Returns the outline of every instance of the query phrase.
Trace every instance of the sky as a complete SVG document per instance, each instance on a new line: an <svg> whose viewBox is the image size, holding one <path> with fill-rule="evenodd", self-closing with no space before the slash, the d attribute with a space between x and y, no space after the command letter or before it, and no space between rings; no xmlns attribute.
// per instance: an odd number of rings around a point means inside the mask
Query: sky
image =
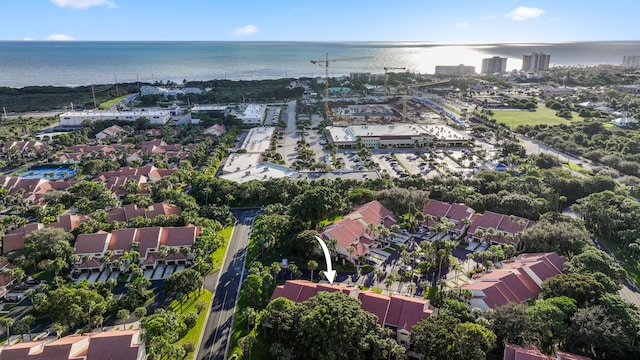
<svg viewBox="0 0 640 360"><path fill-rule="evenodd" d="M640 4L637 0L577 1L554 0L550 1L472 0L327 0L315 1L293 0L5 0L0 0L0 40L103 41L323 41L428 41L447 43L525 42L597 41L610 40L640 40L637 20Z"/></svg>

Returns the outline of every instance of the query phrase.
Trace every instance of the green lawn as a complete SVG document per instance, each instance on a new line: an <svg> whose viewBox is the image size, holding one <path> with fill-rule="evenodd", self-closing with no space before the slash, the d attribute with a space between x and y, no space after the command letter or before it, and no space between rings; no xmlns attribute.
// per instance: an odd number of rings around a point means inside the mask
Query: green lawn
<svg viewBox="0 0 640 360"><path fill-rule="evenodd" d="M328 218L321 221L320 220L319 226L322 227L323 227L330 224L343 218L343 216L339 215L341 216L336 216L332 218Z"/></svg>
<svg viewBox="0 0 640 360"><path fill-rule="evenodd" d="M221 230L220 233L224 238L224 245L219 248L211 254L212 264L212 268L210 272L211 273L218 271L221 267L231 236L234 226L228 226Z"/></svg>
<svg viewBox="0 0 640 360"><path fill-rule="evenodd" d="M131 94L126 94L126 95L118 97L108 101L104 102L99 105L99 109L103 110L107 110L117 103L123 101L126 97L130 95Z"/></svg>
<svg viewBox="0 0 640 360"><path fill-rule="evenodd" d="M190 312L197 312L195 305L198 301L203 301L209 306L199 314L195 326L189 330L185 336L178 341L177 345L181 345L189 341L190 341L197 346L199 338L205 324L206 315L209 311L213 294L208 290L204 289L199 297L197 293L192 293L184 303L183 302L182 310L179 302L175 300L170 304L169 308L175 312L183 314L187 314Z"/></svg>
<svg viewBox="0 0 640 360"><path fill-rule="evenodd" d="M542 125L542 124L551 126L563 124L567 124L584 121L574 111L572 120L569 120L555 116L556 111L545 107L538 107L536 111L516 110L493 110L494 113L493 118L499 123L504 124L512 128L516 128L521 125Z"/></svg>

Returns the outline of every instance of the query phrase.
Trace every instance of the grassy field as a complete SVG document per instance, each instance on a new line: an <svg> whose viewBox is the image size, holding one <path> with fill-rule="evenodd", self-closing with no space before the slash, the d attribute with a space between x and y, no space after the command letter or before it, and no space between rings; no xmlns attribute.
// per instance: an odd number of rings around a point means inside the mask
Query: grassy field
<svg viewBox="0 0 640 360"><path fill-rule="evenodd" d="M183 303L182 310L179 302L175 300L170 304L169 308L175 312L183 314L187 314L190 312L197 312L195 305L198 301L203 301L209 306L199 314L195 326L189 330L185 336L178 341L177 345L181 345L189 341L190 341L197 346L199 338L205 324L205 319L210 307L213 294L209 291L204 289L199 297L197 293L191 294L187 300Z"/></svg>
<svg viewBox="0 0 640 360"><path fill-rule="evenodd" d="M111 107L119 102L123 101L126 97L130 95L131 94L126 94L126 95L115 98L104 102L99 105L99 109L103 110L107 110L111 108Z"/></svg>
<svg viewBox="0 0 640 360"><path fill-rule="evenodd" d="M220 234L224 237L225 241L223 246L219 248L211 254L212 262L212 269L210 273L216 272L221 268L222 264L229 242L234 226L229 226L221 230Z"/></svg>
<svg viewBox="0 0 640 360"><path fill-rule="evenodd" d="M537 111L515 110L494 110L494 114L493 118L499 123L504 124L512 128L516 128L521 125L542 125L542 124L551 126L563 124L569 124L584 121L574 111L572 120L568 120L555 115L556 111L545 107L538 107Z"/></svg>

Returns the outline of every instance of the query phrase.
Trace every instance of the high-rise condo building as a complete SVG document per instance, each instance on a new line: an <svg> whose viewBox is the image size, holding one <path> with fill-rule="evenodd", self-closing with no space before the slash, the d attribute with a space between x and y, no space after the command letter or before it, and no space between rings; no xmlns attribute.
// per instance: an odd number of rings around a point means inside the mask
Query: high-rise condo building
<svg viewBox="0 0 640 360"><path fill-rule="evenodd" d="M545 54L541 52L534 52L529 55L523 55L523 61L522 70L528 72L537 72L544 71L548 70L550 61L550 55Z"/></svg>
<svg viewBox="0 0 640 360"><path fill-rule="evenodd" d="M623 59L623 66L629 66L631 67L640 66L640 56L624 56Z"/></svg>
<svg viewBox="0 0 640 360"><path fill-rule="evenodd" d="M482 60L482 69L481 73L487 74L498 73L505 73L506 71L507 59L508 58L504 57L495 56L491 58L486 58Z"/></svg>

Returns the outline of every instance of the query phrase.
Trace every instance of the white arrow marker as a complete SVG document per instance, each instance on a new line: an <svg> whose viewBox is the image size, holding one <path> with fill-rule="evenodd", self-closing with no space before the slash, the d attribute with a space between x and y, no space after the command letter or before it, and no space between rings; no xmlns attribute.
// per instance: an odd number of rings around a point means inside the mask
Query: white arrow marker
<svg viewBox="0 0 640 360"><path fill-rule="evenodd" d="M336 275L336 271L332 269L331 259L328 247L325 243L319 236L314 237L318 240L324 253L327 266L327 271L322 272L325 274L325 275L328 281L332 284L334 280Z"/></svg>

